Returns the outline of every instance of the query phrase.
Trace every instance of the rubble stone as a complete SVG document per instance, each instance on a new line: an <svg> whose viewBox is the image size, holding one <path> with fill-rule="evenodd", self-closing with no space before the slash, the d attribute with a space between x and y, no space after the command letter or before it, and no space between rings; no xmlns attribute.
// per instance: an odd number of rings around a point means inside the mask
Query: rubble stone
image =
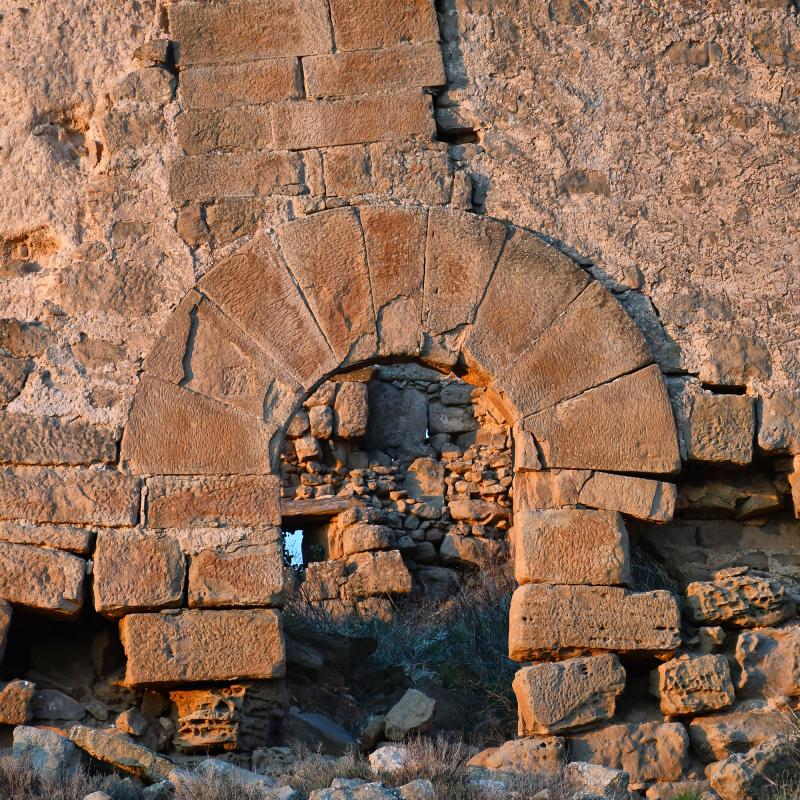
<svg viewBox="0 0 800 800"><path fill-rule="evenodd" d="M529 737L508 741L498 747L489 748L480 752L471 758L467 765L503 772L530 774L556 774L560 773L566 760L566 746L564 737L549 736L547 737Z"/></svg>
<svg viewBox="0 0 800 800"><path fill-rule="evenodd" d="M661 665L651 673L651 693L660 698L661 712L668 716L700 713L725 708L734 702L735 694L726 657L719 655L706 655L694 658L685 657L674 659Z"/></svg>
<svg viewBox="0 0 800 800"><path fill-rule="evenodd" d="M24 725L34 717L34 706L35 684L25 680L13 680L4 684L0 684L0 724L9 725Z"/></svg>
<svg viewBox="0 0 800 800"><path fill-rule="evenodd" d="M347 561L345 570L348 578L347 587L350 597L363 598L391 594L409 594L413 587L412 578L399 552L395 551L360 553L351 556Z"/></svg>
<svg viewBox="0 0 800 800"><path fill-rule="evenodd" d="M351 381L342 383L337 392L334 408L335 431L337 436L346 439L357 439L363 437L367 432L369 409L368 389L365 383Z"/></svg>
<svg viewBox="0 0 800 800"><path fill-rule="evenodd" d="M62 780L71 773L78 770L82 763L81 752L67 737L47 728L38 728L19 725L13 730L13 744L12 753L14 757L29 759L35 772L43 778L55 781Z"/></svg>
<svg viewBox="0 0 800 800"><path fill-rule="evenodd" d="M436 701L417 689L407 689L403 696L387 713L384 720L384 729L386 737L393 741L401 740L413 734L427 733L431 728L436 707Z"/></svg>
<svg viewBox="0 0 800 800"><path fill-rule="evenodd" d="M566 765L564 769L564 780L569 790L581 797L587 795L599 798L607 798L611 800L624 800L628 795L628 788L629 776L624 770L610 769L596 764L574 761Z"/></svg>
<svg viewBox="0 0 800 800"><path fill-rule="evenodd" d="M768 697L774 694L790 697L800 696L800 671L797 666L800 661L800 627L792 626L779 629L757 629L740 633L736 644L735 659L740 670L736 689L742 697Z"/></svg>

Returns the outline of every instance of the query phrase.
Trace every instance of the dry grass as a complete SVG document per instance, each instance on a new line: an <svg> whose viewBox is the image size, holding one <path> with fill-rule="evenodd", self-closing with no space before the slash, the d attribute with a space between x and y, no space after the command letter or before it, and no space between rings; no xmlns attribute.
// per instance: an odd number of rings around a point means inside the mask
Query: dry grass
<svg viewBox="0 0 800 800"><path fill-rule="evenodd" d="M248 787L238 783L230 776L200 772L184 776L176 787L173 800L263 800L264 792L262 788L254 786Z"/></svg>
<svg viewBox="0 0 800 800"><path fill-rule="evenodd" d="M64 774L54 779L43 778L35 772L29 759L7 755L0 755L0 797L4 800L82 800L87 795L97 791L108 791L118 779L111 776L91 775L83 770Z"/></svg>

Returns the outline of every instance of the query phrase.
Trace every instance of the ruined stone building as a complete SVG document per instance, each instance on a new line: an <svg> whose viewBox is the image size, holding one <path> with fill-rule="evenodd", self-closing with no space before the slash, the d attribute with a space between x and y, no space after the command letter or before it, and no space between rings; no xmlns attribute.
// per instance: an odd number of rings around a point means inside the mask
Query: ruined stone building
<svg viewBox="0 0 800 800"><path fill-rule="evenodd" d="M1 723L57 726L102 760L104 731L130 706L149 722L126 732L160 753L266 748L312 729L313 703L287 700L285 684L295 669L326 670L325 644L283 620L282 608L301 601L329 620L388 619L406 604L443 603L479 572L494 570L514 581L507 654L517 663L518 736L570 758L627 770L634 788L708 778L721 797L741 797L745 783L780 761L785 712L800 696L800 369L797 170L800 30L796 3L779 0L692 1L516 0L77 0L71 3L0 3L0 603Z"/></svg>

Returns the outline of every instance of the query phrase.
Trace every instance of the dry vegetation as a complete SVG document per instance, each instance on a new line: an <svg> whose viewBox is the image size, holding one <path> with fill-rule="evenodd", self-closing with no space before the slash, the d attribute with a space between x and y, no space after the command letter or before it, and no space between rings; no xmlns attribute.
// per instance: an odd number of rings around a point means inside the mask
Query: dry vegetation
<svg viewBox="0 0 800 800"><path fill-rule="evenodd" d="M6 754L0 756L0 797L4 800L82 800L85 796L97 791L108 791L119 779L109 775L104 776L92 775L83 770L63 774L56 778L51 779L38 775L29 759Z"/></svg>

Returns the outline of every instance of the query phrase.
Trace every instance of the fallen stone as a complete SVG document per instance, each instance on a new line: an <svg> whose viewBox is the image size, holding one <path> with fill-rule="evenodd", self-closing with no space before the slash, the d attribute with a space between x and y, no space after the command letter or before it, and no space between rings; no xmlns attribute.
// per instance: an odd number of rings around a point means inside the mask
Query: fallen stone
<svg viewBox="0 0 800 800"><path fill-rule="evenodd" d="M312 750L339 756L357 748L357 743L354 737L340 725L325 715L318 713L308 712L290 711L283 720L283 736L288 740L295 740L307 746Z"/></svg>
<svg viewBox="0 0 800 800"><path fill-rule="evenodd" d="M132 741L127 735L117 732L110 732L91 728L81 725L74 725L69 732L69 740L92 757L122 771L127 772L152 782L159 782L167 779L174 768L172 761Z"/></svg>
<svg viewBox="0 0 800 800"><path fill-rule="evenodd" d="M391 594L409 594L413 588L413 580L399 552L395 550L381 552L359 553L352 556L347 560L345 571L347 578L347 591L350 597L356 598L369 597Z"/></svg>
<svg viewBox="0 0 800 800"><path fill-rule="evenodd" d="M749 628L777 625L795 614L795 605L782 584L768 577L751 572L745 567L736 567L715 572L714 581L690 583L687 589L686 607L691 618L696 622L708 624L717 624Z"/></svg>
<svg viewBox="0 0 800 800"><path fill-rule="evenodd" d="M34 717L34 706L33 702L36 688L34 683L24 680L13 680L4 684L0 684L0 724L9 725L24 725Z"/></svg>
<svg viewBox="0 0 800 800"><path fill-rule="evenodd" d="M392 773L404 770L410 764L410 755L408 750L405 746L391 745L384 745L374 750L369 756L369 762L373 771L377 773Z"/></svg>
<svg viewBox="0 0 800 800"><path fill-rule="evenodd" d="M736 644L735 659L739 668L739 676L736 688L741 696L747 698L759 697L766 698L775 695L787 697L800 697L800 670L797 665L800 664L800 627L793 626L780 629L757 629L740 633Z"/></svg>
<svg viewBox="0 0 800 800"><path fill-rule="evenodd" d="M106 793L101 791L96 791L98 792L93 792L86 796L83 800L116 800Z"/></svg>
<svg viewBox="0 0 800 800"><path fill-rule="evenodd" d="M499 540L494 540L456 534L447 534L441 544L439 553L442 563L447 566L456 566L469 569L486 569L505 560L508 549L507 541Z"/></svg>
<svg viewBox="0 0 800 800"><path fill-rule="evenodd" d="M67 775L79 769L82 763L82 755L79 749L66 737L46 728L37 728L20 725L13 730L13 744L12 753L14 757L29 759L35 772L46 780L55 781L61 780Z"/></svg>
<svg viewBox="0 0 800 800"><path fill-rule="evenodd" d="M509 652L512 659L518 661L531 661L606 651L622 653L652 653L656 655L670 655L680 644L680 614L676 599L667 591L635 593L616 587L591 587L542 584L528 584L517 589L512 598L510 611Z"/></svg>
<svg viewBox="0 0 800 800"><path fill-rule="evenodd" d="M147 730L149 725L146 717L137 708L130 708L119 714L114 723L116 729L132 736L142 736Z"/></svg>
<svg viewBox="0 0 800 800"><path fill-rule="evenodd" d="M402 800L434 800L436 795L434 787L430 780L426 779L416 779L400 786L396 790Z"/></svg>
<svg viewBox="0 0 800 800"><path fill-rule="evenodd" d="M240 787L253 787L261 790L268 791L275 788L276 782L275 778L249 771L227 761L213 758L208 758L198 764L195 771L206 778L212 780L227 779Z"/></svg>
<svg viewBox="0 0 800 800"><path fill-rule="evenodd" d="M431 728L436 707L436 701L426 695L422 692L413 688L407 690L403 696L389 711L385 716L384 725L385 734L388 739L394 741L402 740L412 734L428 732Z"/></svg>
<svg viewBox="0 0 800 800"><path fill-rule="evenodd" d="M33 700L33 711L35 718L43 720L68 720L77 721L82 719L86 712L85 706L68 695L55 689L42 689L34 693Z"/></svg>
<svg viewBox="0 0 800 800"><path fill-rule="evenodd" d="M560 773L566 760L565 738L551 736L549 737L531 737L508 741L500 746L486 749L473 756L468 762L468 766L476 767L503 772L556 775Z"/></svg>
<svg viewBox="0 0 800 800"><path fill-rule="evenodd" d="M516 673L513 684L519 711L519 736L559 733L612 718L615 710L616 698L624 689L626 673L615 655L605 654L599 656L569 659L558 663L542 663L521 669Z"/></svg>
<svg viewBox="0 0 800 800"><path fill-rule="evenodd" d="M593 798L601 798L611 800L627 800L629 777L625 771L618 769L610 769L600 765L584 762L574 761L569 763L564 767L563 778L568 789L580 797L589 796Z"/></svg>
<svg viewBox="0 0 800 800"><path fill-rule="evenodd" d="M517 514L514 520L515 577L519 584L542 583L604 585L630 584L631 580L628 535L620 513L579 509L555 509Z"/></svg>
<svg viewBox="0 0 800 800"><path fill-rule="evenodd" d="M662 713L667 716L694 714L726 708L734 702L735 694L727 659L721 655L706 655L698 657L683 657L670 660L650 673L650 688L653 695L659 698Z"/></svg>
<svg viewBox="0 0 800 800"><path fill-rule="evenodd" d="M588 762L626 771L630 777L630 789L639 789L649 782L677 781L681 779L688 764L689 738L683 725L676 723L645 722L647 723L610 725L581 735L570 737L572 759Z"/></svg>

